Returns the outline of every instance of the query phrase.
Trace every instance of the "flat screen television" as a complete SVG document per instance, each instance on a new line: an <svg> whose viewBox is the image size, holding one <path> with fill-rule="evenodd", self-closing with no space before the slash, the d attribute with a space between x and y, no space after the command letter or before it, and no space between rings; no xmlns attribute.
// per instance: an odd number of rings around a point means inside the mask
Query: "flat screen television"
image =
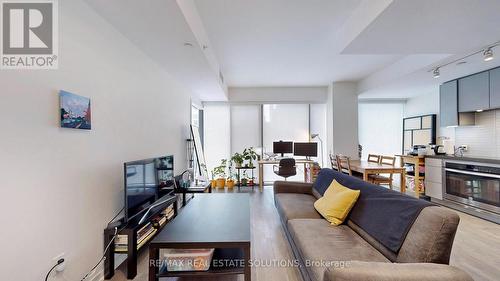
<svg viewBox="0 0 500 281"><path fill-rule="evenodd" d="M317 157L318 153L318 144L315 142L297 142L295 143L294 144L294 155L297 156L316 157Z"/></svg>
<svg viewBox="0 0 500 281"><path fill-rule="evenodd" d="M160 195L160 188L168 185L168 182L172 182L174 178L174 161L173 156L164 156L155 158L141 160L124 163L125 205L125 215L124 220L127 222L135 218L141 218L150 208L158 203Z"/></svg>
<svg viewBox="0 0 500 281"><path fill-rule="evenodd" d="M281 154L282 156L286 153L293 153L293 142L289 141L280 141L276 142L273 142L273 153L276 154Z"/></svg>

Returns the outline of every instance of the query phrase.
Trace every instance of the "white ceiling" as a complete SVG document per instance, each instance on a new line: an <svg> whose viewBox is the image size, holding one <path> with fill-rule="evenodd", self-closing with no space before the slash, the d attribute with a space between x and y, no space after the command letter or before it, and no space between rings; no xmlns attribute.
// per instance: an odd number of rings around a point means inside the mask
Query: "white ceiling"
<svg viewBox="0 0 500 281"><path fill-rule="evenodd" d="M386 65L395 61L400 56L388 55L341 55L335 50L337 46L336 35L362 1L356 0L330 1L326 0L251 0L195 0L196 5L226 77L227 85L235 87L254 86L299 86L326 85L330 82L338 80L358 80Z"/></svg>
<svg viewBox="0 0 500 281"><path fill-rule="evenodd" d="M316 0L312 1L296 0L195 0L196 5L226 77L229 86L291 86L326 85L335 81L360 81L360 98L406 98L433 90L446 78L492 67L495 63L477 65L470 63L454 70L452 66L441 71L445 73L441 79L434 79L427 71L434 65L500 40L500 0L473 1L469 0L382 0L346 1Z"/></svg>
<svg viewBox="0 0 500 281"><path fill-rule="evenodd" d="M428 71L436 66L500 40L500 1L496 0L303 0L150 0L146 1L124 0L86 0L93 8L154 60L191 89L201 100L217 100L226 99L226 85L234 87L283 86L324 86L336 81L359 81L360 98L406 98L436 90L438 85L444 81L499 65L500 57L489 63L482 62L480 55L467 59L468 63L460 66L452 65L441 70L443 77L434 80ZM219 80L219 67L225 78L225 84ZM190 48L183 46L184 42L191 42L194 46ZM500 54L500 47L495 52Z"/></svg>
<svg viewBox="0 0 500 281"><path fill-rule="evenodd" d="M214 71L213 65L199 46L197 39L179 6L175 0L149 0L145 1L129 0L85 0L92 8L132 42L185 86L194 93L194 96L202 100L227 100L227 88L219 81L218 71ZM187 42L192 43L192 47L183 46Z"/></svg>

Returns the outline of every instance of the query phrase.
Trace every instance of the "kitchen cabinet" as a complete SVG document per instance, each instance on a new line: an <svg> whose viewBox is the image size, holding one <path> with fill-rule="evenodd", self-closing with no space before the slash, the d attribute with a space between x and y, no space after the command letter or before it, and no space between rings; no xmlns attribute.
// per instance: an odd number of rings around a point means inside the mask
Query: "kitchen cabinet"
<svg viewBox="0 0 500 281"><path fill-rule="evenodd" d="M443 160L436 158L425 158L425 195L442 200L443 198Z"/></svg>
<svg viewBox="0 0 500 281"><path fill-rule="evenodd" d="M490 70L490 108L493 109L500 108L500 68L497 68Z"/></svg>
<svg viewBox="0 0 500 281"><path fill-rule="evenodd" d="M490 108L490 92L489 71L482 72L462 78L458 80L458 112L471 112L479 110L485 110Z"/></svg>
<svg viewBox="0 0 500 281"><path fill-rule="evenodd" d="M457 108L458 110L458 100L457 96L458 92L457 80L453 80L445 83L440 86L440 127L455 126L459 125L458 113Z"/></svg>

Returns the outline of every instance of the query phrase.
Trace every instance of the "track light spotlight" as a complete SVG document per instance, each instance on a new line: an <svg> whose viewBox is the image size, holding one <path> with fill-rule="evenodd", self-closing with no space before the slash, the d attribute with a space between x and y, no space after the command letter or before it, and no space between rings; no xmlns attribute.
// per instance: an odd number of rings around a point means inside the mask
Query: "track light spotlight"
<svg viewBox="0 0 500 281"><path fill-rule="evenodd" d="M487 48L483 53L483 57L484 61L490 61L494 59L493 52L491 48L492 47Z"/></svg>
<svg viewBox="0 0 500 281"><path fill-rule="evenodd" d="M438 67L439 68L435 68L433 71L433 77L435 78L439 78L440 76L440 68Z"/></svg>

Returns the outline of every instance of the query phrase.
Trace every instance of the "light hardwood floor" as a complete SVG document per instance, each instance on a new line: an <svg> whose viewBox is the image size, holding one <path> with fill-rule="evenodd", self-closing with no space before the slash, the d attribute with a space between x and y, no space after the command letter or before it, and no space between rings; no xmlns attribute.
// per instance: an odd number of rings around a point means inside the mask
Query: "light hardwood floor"
<svg viewBox="0 0 500 281"><path fill-rule="evenodd" d="M500 225L495 224L463 213L459 213L461 220L452 252L451 264L465 270L477 281L486 281L500 280ZM279 218L274 205L272 187L265 187L263 194L257 191L251 192L251 211L252 259L260 259L268 261L294 259L280 223ZM252 269L252 280L265 281L271 280L276 281L301 281L300 272L294 267L260 267ZM148 268L147 263L148 258L147 251L142 251L139 258L138 274L134 281L147 281ZM126 280L125 274L119 268L112 280L117 281L122 281ZM243 280L242 276L220 279L195 279L198 280ZM184 278L168 278L161 281L177 280L181 281L188 280ZM241 192L247 192L247 188Z"/></svg>

